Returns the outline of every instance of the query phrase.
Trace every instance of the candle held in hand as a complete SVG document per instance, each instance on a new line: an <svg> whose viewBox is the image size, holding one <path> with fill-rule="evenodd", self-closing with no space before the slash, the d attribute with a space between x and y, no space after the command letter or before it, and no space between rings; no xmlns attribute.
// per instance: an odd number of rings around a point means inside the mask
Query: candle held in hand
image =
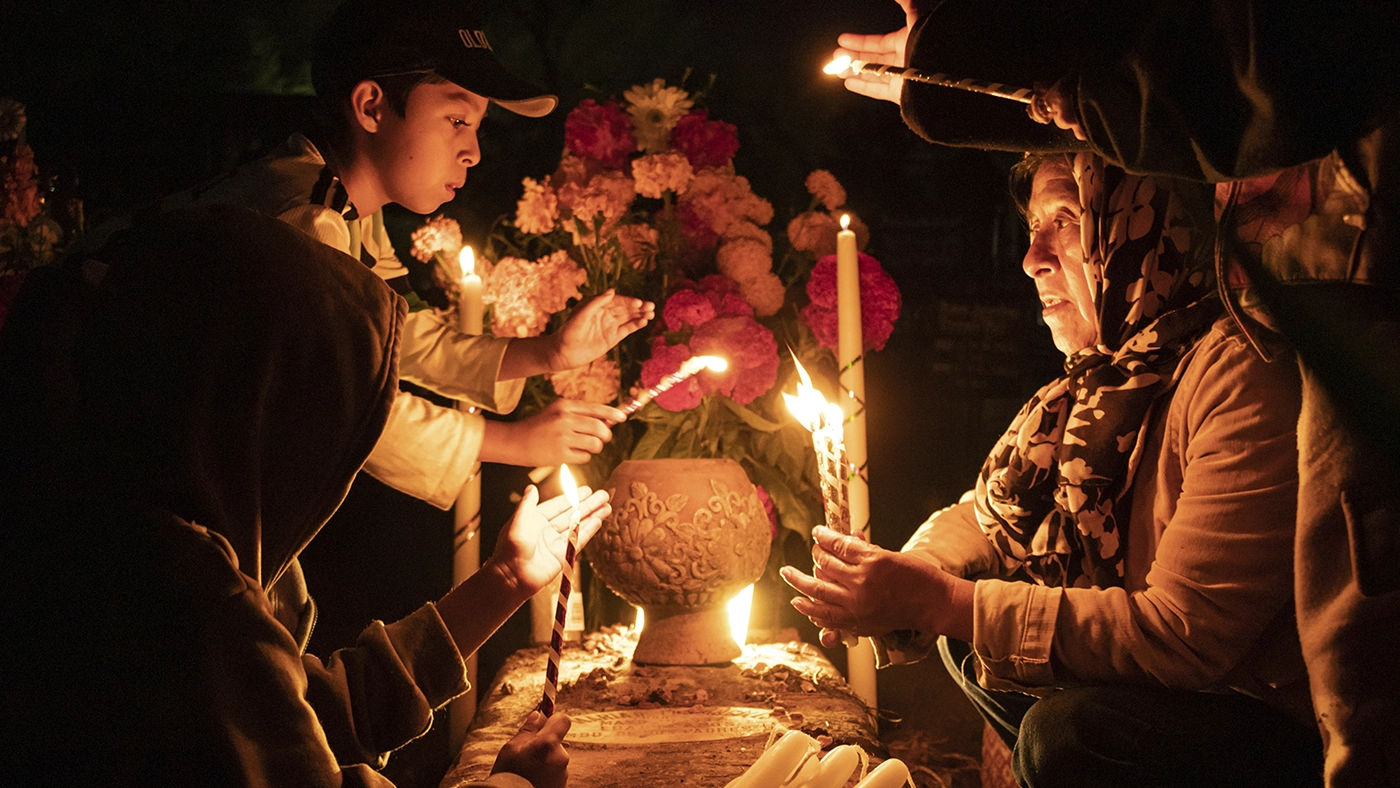
<svg viewBox="0 0 1400 788"><path fill-rule="evenodd" d="M565 558L565 566L562 572L560 591L555 613L553 632L550 640L544 692L539 709L546 718L553 714L557 695L559 673L570 594L573 589L573 570L576 561L577 543L577 533L580 517L578 493L572 475L566 465L560 465L560 474L564 495L571 505L572 513Z"/></svg>
<svg viewBox="0 0 1400 788"><path fill-rule="evenodd" d="M715 356L694 356L685 361L676 372L664 377L655 385L618 408L626 415L630 416L657 396L703 370L718 372L726 370L729 364L726 359Z"/></svg>
<svg viewBox="0 0 1400 788"><path fill-rule="evenodd" d="M943 73L926 74L916 69L875 63L843 55L835 58L823 67L823 73L847 78L860 74L865 74L894 77L921 83L952 88L1029 104L1033 98L1033 91L1004 84L974 80L969 78L959 79Z"/></svg>

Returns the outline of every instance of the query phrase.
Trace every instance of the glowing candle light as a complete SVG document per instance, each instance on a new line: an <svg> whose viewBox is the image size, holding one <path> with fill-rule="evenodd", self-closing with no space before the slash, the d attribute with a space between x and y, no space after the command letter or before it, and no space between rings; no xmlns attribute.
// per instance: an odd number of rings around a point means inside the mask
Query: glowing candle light
<svg viewBox="0 0 1400 788"><path fill-rule="evenodd" d="M578 493L571 474L566 466L560 465L560 473L564 494L571 505L573 511L566 554L566 565L562 573L560 590L555 615L553 634L551 638L544 693L538 709L547 717L553 714L557 695L559 671L570 593L573 587L573 572L576 561L577 545L577 533L580 517Z"/></svg>
<svg viewBox="0 0 1400 788"><path fill-rule="evenodd" d="M841 55L834 58L823 67L823 73L846 78L860 74L895 77L921 83L942 86L997 97L1028 104L1033 100L1033 90L971 79L958 79L944 73L927 74L912 68L881 64Z"/></svg>
<svg viewBox="0 0 1400 788"><path fill-rule="evenodd" d="M747 642L748 623L750 619L754 589L754 585L749 585L730 600L727 606L731 629L731 634L737 644L741 647Z"/></svg>
<svg viewBox="0 0 1400 788"><path fill-rule="evenodd" d="M630 416L657 396L705 369L715 372L721 372L727 369L728 363L726 359L715 356L694 356L685 361L676 372L664 377L655 385L618 408L625 414Z"/></svg>
<svg viewBox="0 0 1400 788"><path fill-rule="evenodd" d="M475 574L480 564L480 546L479 533L481 502L480 463L475 463L454 507L453 587ZM484 330L483 281L475 271L475 257L471 246L463 246L458 258L461 273L457 303L459 329L463 334L480 335ZM454 700L449 708L449 736L452 742L460 744L475 710L477 678L477 656L474 652L466 658L470 688L464 695ZM475 408L462 404L462 410L475 413Z"/></svg>
<svg viewBox="0 0 1400 788"><path fill-rule="evenodd" d="M473 249L469 245L463 247L459 255L460 268L463 273L460 283L461 293L459 300L459 311L460 329L465 333L476 335L483 333L483 285L481 277L475 272L475 258Z"/></svg>

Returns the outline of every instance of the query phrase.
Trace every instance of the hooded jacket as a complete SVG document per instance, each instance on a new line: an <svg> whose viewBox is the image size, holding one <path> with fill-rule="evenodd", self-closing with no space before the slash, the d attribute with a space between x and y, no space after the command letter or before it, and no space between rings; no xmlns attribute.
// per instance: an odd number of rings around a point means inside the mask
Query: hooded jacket
<svg viewBox="0 0 1400 788"><path fill-rule="evenodd" d="M90 259L43 272L26 284L0 340L0 641L0 733L8 745L0 782L65 785L385 785L372 767L430 726L433 710L466 689L464 661L431 603L396 624L372 623L355 644L324 660L304 655L264 592L281 578L299 582L295 559L337 508L382 429L397 391L395 357L405 315L404 302L360 263L275 220L238 208L217 206L169 212L140 223Z"/></svg>

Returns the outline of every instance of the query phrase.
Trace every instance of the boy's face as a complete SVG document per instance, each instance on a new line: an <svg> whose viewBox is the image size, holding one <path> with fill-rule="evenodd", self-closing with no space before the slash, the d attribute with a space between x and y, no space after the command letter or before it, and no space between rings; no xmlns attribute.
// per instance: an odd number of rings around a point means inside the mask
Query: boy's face
<svg viewBox="0 0 1400 788"><path fill-rule="evenodd" d="M378 132L372 135L369 150L387 199L421 215L430 213L452 198L465 182L467 169L479 162L478 130L489 100L450 82L420 85L409 93L404 118L390 109L381 115Z"/></svg>

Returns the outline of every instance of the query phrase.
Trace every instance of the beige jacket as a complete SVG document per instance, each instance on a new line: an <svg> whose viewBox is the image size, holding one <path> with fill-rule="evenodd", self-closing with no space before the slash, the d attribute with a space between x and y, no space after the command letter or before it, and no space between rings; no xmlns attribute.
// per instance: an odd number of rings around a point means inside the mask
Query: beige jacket
<svg viewBox="0 0 1400 788"><path fill-rule="evenodd" d="M1309 724L1311 719L1305 672L1292 615L1292 549L1297 486L1296 424L1301 391L1296 366L1289 358L1264 363L1228 319L1222 319L1192 348L1180 369L1174 390L1155 407L1151 434L1132 485L1124 586L1120 588L1052 588L995 576L1001 563L992 544L977 526L970 497L931 516L902 548L958 575L977 578L974 599L974 643L980 681L986 688L1039 693L1054 687L1081 684L1136 683L1203 691L1234 689L1263 699ZM930 653L937 639L927 633L893 633L875 642L880 665L917 660Z"/></svg>
<svg viewBox="0 0 1400 788"><path fill-rule="evenodd" d="M227 203L249 207L290 224L327 245L373 265L372 271L387 281L407 275L407 270L396 256L379 213L357 218L337 178L331 175L321 154L307 138L297 133L269 155L183 197L202 203ZM363 469L385 484L443 509L450 508L478 459L485 425L481 415L444 407L402 391L394 402L389 422ZM496 380L509 338L464 335L434 310L411 311L404 327L399 362L399 378L438 394L491 412L508 413L518 405L525 380Z"/></svg>

